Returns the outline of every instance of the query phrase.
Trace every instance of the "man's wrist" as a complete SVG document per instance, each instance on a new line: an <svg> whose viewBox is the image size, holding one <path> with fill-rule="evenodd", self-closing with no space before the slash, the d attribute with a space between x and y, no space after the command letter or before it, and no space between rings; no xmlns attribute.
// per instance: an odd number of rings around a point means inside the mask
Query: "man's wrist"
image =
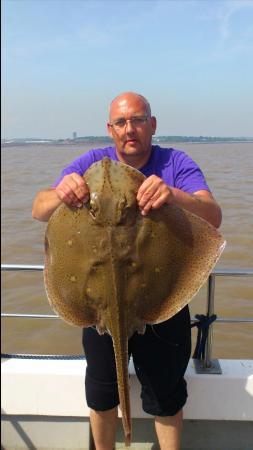
<svg viewBox="0 0 253 450"><path fill-rule="evenodd" d="M177 205L177 193L178 189L171 187L169 187L169 192L167 202L167 204L172 205Z"/></svg>

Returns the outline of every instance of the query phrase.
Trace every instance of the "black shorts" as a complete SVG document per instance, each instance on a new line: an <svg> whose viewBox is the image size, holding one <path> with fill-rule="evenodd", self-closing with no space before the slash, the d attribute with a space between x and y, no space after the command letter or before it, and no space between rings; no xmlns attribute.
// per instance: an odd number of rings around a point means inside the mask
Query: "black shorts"
<svg viewBox="0 0 253 450"><path fill-rule="evenodd" d="M191 350L191 334L189 308L186 307L172 318L160 324L154 325L147 325L144 336L136 333L129 339L129 358L132 354L136 374L142 386L141 394L143 410L149 414L160 416L173 416L186 404L187 394L187 389L184 375L189 361ZM83 329L83 345L87 363L85 383L87 404L90 408L100 412L116 407L119 403L116 369L112 339L107 333L99 335L94 327Z"/></svg>

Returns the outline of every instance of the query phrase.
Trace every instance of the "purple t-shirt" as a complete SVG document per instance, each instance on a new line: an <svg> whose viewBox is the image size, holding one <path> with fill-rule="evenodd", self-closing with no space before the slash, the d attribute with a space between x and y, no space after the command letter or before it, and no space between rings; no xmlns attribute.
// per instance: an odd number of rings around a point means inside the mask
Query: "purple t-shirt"
<svg viewBox="0 0 253 450"><path fill-rule="evenodd" d="M175 187L186 192L191 193L201 190L210 190L205 180L205 178L202 172L196 163L187 155L182 151L171 148L162 148L156 145L153 145L151 155L147 163L142 168L138 169L141 172L147 177L154 174L163 179L165 183L172 187ZM54 183L53 187L57 186L65 175L75 172L82 176L91 165L107 156L113 160L119 161L118 160L115 147L105 147L107 148L93 149L82 155L73 161L71 164L64 168L59 178Z"/></svg>

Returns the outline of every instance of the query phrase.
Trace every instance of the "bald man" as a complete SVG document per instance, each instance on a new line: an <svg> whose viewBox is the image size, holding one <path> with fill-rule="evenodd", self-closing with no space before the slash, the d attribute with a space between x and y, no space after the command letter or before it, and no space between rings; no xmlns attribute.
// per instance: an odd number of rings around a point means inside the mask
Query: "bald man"
<svg viewBox="0 0 253 450"><path fill-rule="evenodd" d="M160 208L163 204L174 205L185 209L203 218L217 228L221 224L221 210L211 193L203 174L197 164L183 152L179 150L152 145L152 138L156 130L156 118L152 116L149 102L141 95L130 91L119 95L111 102L107 129L114 142L114 146L89 150L66 167L51 188L39 192L35 198L32 211L33 218L46 222L55 210L62 202L71 206L81 207L89 198L89 190L83 178L85 171L95 162L107 157L127 164L141 171L146 177L137 194L137 201L142 214L147 215L151 209ZM129 355L132 355L136 373L142 386L142 401L144 410L155 417L155 426L161 450L178 450L180 446L180 438L183 414L182 409L187 399L187 388L184 376L190 356L191 348L190 315L187 306L172 318L163 323L147 327L144 335L134 334L129 340ZM117 407L119 402L114 354L111 337L107 334L99 335L94 327L83 329L83 343L87 364L85 384L87 402L90 409L90 419L96 450L114 450L117 419Z"/></svg>

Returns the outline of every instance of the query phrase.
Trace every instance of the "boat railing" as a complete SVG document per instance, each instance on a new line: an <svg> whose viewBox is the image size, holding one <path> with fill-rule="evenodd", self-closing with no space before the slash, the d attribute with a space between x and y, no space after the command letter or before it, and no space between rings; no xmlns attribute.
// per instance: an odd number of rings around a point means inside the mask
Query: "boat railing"
<svg viewBox="0 0 253 450"><path fill-rule="evenodd" d="M215 313L215 283L216 277L253 277L253 269L215 269L209 274L207 285L207 292L206 315L202 315L201 318L204 318L203 327L205 329L204 336L204 348L201 356L194 358L196 371L199 373L221 373L221 371L218 360L211 359L212 349L212 342L213 322L215 321L219 323L253 323L253 318L236 317L234 318L216 317ZM43 271L45 265L13 264L1 264L1 271ZM60 319L59 315L51 314L33 314L11 313L1 313L1 318L14 318L49 319ZM197 325L201 329L201 324L198 315L191 319L193 326Z"/></svg>

